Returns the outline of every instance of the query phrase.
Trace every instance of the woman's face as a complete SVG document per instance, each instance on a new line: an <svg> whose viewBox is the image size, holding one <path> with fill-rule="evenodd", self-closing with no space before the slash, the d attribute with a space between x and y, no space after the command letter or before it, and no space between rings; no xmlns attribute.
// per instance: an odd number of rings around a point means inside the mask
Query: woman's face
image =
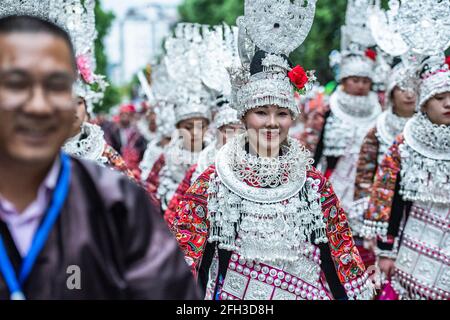
<svg viewBox="0 0 450 320"><path fill-rule="evenodd" d="M360 77L352 76L354 77L349 77L344 79L342 83L344 92L345 92L350 95L359 96L367 96L369 93L371 89L372 83L371 79L366 77Z"/></svg>
<svg viewBox="0 0 450 320"><path fill-rule="evenodd" d="M70 136L74 136L80 132L82 123L88 120L88 116L86 110L86 106L85 101L83 98L79 97L77 99L77 104L75 112L75 120L72 127L72 135Z"/></svg>
<svg viewBox="0 0 450 320"><path fill-rule="evenodd" d="M397 87L396 86L392 93L392 99L393 103L394 113L401 117L411 117L414 115L416 103L416 95L414 92L408 91L403 90Z"/></svg>
<svg viewBox="0 0 450 320"><path fill-rule="evenodd" d="M260 156L266 156L270 157L274 156L278 156L280 145L286 141L289 133L289 129L292 125L294 121L290 112L289 109L279 107L275 105L269 105L249 110L246 114L243 120L247 130L249 139L250 145Z"/></svg>
<svg viewBox="0 0 450 320"><path fill-rule="evenodd" d="M450 92L440 94L436 95L432 98L424 105L422 109L428 116L431 122L438 125L450 125Z"/></svg>
<svg viewBox="0 0 450 320"><path fill-rule="evenodd" d="M195 117L197 118L193 118L181 121L177 126L182 137L183 137L184 149L197 152L202 150L203 146L203 142L204 136L207 131L208 127L208 120L200 117Z"/></svg>

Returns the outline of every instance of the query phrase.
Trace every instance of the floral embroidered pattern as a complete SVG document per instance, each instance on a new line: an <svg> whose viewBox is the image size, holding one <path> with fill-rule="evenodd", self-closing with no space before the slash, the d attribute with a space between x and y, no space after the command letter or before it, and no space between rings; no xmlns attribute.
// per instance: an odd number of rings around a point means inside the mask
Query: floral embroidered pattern
<svg viewBox="0 0 450 320"><path fill-rule="evenodd" d="M155 163L147 179L148 187L148 191L151 193L156 195L159 185L159 175L162 168L164 167L165 163L165 158L164 154L161 154L157 161Z"/></svg>
<svg viewBox="0 0 450 320"><path fill-rule="evenodd" d="M109 145L105 143L105 148L102 156L106 158L107 160L107 165L112 168L127 175L130 179L139 184L140 184L140 182L139 175L135 172L129 169L126 163L120 154Z"/></svg>
<svg viewBox="0 0 450 320"><path fill-rule="evenodd" d="M366 136L361 147L361 150L358 161L357 168L355 183L354 199L356 200L367 197L370 195L372 185L376 174L378 153L380 144L376 135L377 130L373 127Z"/></svg>
<svg viewBox="0 0 450 320"><path fill-rule="evenodd" d="M395 191L395 187L398 174L400 171L401 155L400 157L399 147L404 141L403 135L399 135L396 139L394 143L389 149L379 167L377 171L370 198L368 211L366 212L365 219L370 221L379 222L388 222L390 217L392 204Z"/></svg>

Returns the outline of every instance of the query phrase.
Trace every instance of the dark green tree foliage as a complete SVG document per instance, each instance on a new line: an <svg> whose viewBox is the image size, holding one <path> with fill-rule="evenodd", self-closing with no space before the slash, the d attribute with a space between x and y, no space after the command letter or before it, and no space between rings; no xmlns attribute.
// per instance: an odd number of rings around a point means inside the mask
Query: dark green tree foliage
<svg viewBox="0 0 450 320"><path fill-rule="evenodd" d="M219 24L224 22L230 25L235 25L237 17L243 14L244 10L244 0L186 0L179 6L179 12L181 17L181 21L213 25Z"/></svg>
<svg viewBox="0 0 450 320"><path fill-rule="evenodd" d="M107 73L108 60L105 52L104 39L107 35L115 18L114 14L111 12L105 12L101 6L100 0L96 0L95 10L96 22L96 27L98 34L95 44L96 69L96 73L102 75L106 75ZM103 101L95 106L95 112L103 112L107 113L109 109L121 102L121 96L119 90L114 86L110 85L106 90Z"/></svg>

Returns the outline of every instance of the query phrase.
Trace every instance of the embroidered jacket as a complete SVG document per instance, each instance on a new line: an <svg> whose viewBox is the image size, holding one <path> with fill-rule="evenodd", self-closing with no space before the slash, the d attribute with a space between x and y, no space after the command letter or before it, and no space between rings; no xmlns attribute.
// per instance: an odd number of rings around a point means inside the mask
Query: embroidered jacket
<svg viewBox="0 0 450 320"><path fill-rule="evenodd" d="M175 232L173 228L173 223L176 216L176 211L179 205L187 191L191 185L192 177L197 168L197 164L190 167L184 178L178 187L164 214L164 219L168 225L169 229Z"/></svg>
<svg viewBox="0 0 450 320"><path fill-rule="evenodd" d="M341 207L331 185L318 170L314 169L307 172L307 176L319 181L319 191L323 215L326 222L326 234L328 241L320 250L329 256L322 258L321 268L326 277L334 297L340 299L346 299L346 291L353 280L360 282L365 273L365 267L354 241L348 224L345 212ZM191 267L194 274L198 276L209 233L209 222L207 218L208 187L211 176L216 172L214 164L203 173L199 177L186 192L179 205L173 225L177 240L185 255L185 259Z"/></svg>

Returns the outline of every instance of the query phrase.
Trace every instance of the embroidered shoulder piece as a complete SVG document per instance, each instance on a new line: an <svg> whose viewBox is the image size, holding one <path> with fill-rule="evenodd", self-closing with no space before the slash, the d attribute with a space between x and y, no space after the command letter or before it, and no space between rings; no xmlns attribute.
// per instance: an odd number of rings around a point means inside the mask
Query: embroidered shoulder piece
<svg viewBox="0 0 450 320"><path fill-rule="evenodd" d="M378 159L378 156L380 144L376 134L378 129L372 128L366 136L361 147L357 166L357 170L355 182L355 190L354 199L357 200L364 198L368 198L369 196L376 172Z"/></svg>
<svg viewBox="0 0 450 320"><path fill-rule="evenodd" d="M209 223L206 218L209 181L215 173L215 166L210 166L206 171L202 173L194 183L189 187L179 204L176 213L173 223L173 228L177 240L181 248L185 255L185 259L195 274L204 251L209 229Z"/></svg>
<svg viewBox="0 0 450 320"><path fill-rule="evenodd" d="M320 198L322 210L326 223L326 234L331 254L336 271L340 281L350 299L370 300L373 296L374 292L373 286L365 270L364 264L353 239L346 215L340 204L339 200L335 194L330 182L317 170L314 167L308 174L308 178L314 179L317 183L321 198Z"/></svg>
<svg viewBox="0 0 450 320"><path fill-rule="evenodd" d="M372 237L377 235L384 236L387 234L388 223L390 218L392 205L395 192L395 187L399 171L400 173L401 158L399 148L404 142L403 135L399 135L392 146L388 150L377 171L370 198L368 210L366 212L363 233L366 237Z"/></svg>

